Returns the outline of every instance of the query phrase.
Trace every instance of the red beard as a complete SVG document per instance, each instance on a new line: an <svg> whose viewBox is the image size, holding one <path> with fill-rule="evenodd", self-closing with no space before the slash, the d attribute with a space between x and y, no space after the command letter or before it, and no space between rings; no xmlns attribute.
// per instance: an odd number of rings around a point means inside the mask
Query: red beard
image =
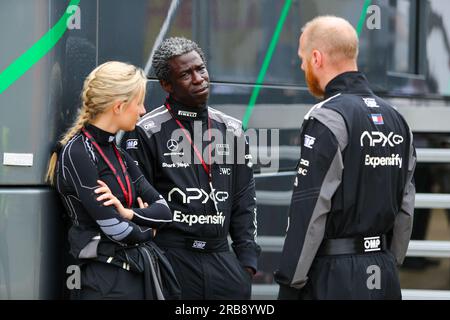
<svg viewBox="0 0 450 320"><path fill-rule="evenodd" d="M320 87L318 78L314 75L312 71L312 67L310 61L306 61L307 65L307 67L305 73L306 82L309 90L312 95L317 98L323 98L324 96L324 92Z"/></svg>

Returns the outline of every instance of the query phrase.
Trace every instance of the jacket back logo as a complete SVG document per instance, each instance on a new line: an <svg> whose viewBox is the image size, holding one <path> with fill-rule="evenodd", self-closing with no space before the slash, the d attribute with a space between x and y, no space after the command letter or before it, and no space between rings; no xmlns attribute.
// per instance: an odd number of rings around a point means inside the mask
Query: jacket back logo
<svg viewBox="0 0 450 320"><path fill-rule="evenodd" d="M375 131L370 132L368 131L364 131L361 135L360 140L360 144L362 148L368 141L368 145L372 147L377 146L375 145L380 144L384 147L387 143L389 146L393 147L400 144L404 141L404 138L401 136L392 132L391 132L386 136L383 132Z"/></svg>

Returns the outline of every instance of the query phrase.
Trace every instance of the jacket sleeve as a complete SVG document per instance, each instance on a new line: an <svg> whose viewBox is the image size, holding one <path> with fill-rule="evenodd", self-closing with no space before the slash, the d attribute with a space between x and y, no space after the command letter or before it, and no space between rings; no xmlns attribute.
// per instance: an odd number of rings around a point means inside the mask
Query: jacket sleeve
<svg viewBox="0 0 450 320"><path fill-rule="evenodd" d="M257 232L257 215L255 185L251 159L248 143L244 136L237 138L239 143L245 144L245 154L241 155L236 154L236 161L234 173L234 193L233 197L231 218L230 225L230 235L233 242L232 247L238 259L243 266L252 268L256 273L257 267L257 260L261 250L259 246L256 242Z"/></svg>
<svg viewBox="0 0 450 320"><path fill-rule="evenodd" d="M416 164L416 152L413 143L413 136L411 131L410 133L410 142L409 153L408 170L404 193L400 210L395 219L391 243L390 249L396 259L398 265L402 264L406 254L412 231L415 200L415 187L413 177Z"/></svg>
<svg viewBox="0 0 450 320"><path fill-rule="evenodd" d="M159 228L172 221L172 214L165 200L145 178L131 156L124 152L125 160L127 164L129 174L136 192L136 198L134 202L135 206L137 205L137 197L141 197L142 200L148 204L148 208L143 208L133 207L134 215L132 219L133 222L139 225L146 226L153 228Z"/></svg>
<svg viewBox="0 0 450 320"><path fill-rule="evenodd" d="M146 242L152 239L152 234L151 229L145 227L141 227L130 221L120 216L114 206L105 206L100 202L95 199L99 196L93 192L100 186L96 183L99 178L97 168L87 153L82 140L82 136L79 136L76 141L63 151L61 162L63 181L68 187L73 190L87 212L97 224L102 232L113 241L125 244L133 244Z"/></svg>
<svg viewBox="0 0 450 320"><path fill-rule="evenodd" d="M154 142L152 136L148 136L144 129L138 126L134 129L136 130L125 133L121 140L120 145L134 160L140 170L151 185L154 181L154 173L153 175L154 165L153 160L155 155L154 154L155 148L152 147Z"/></svg>
<svg viewBox="0 0 450 320"><path fill-rule="evenodd" d="M324 236L327 216L331 208L332 198L341 182L343 167L343 161L341 153L346 144L346 131L343 120L333 127L337 123L330 123L326 125L314 118L306 121L301 134L301 158L298 164L289 213L287 233L282 252L279 268L275 273L275 279L278 283L300 289L306 284L307 275ZM334 132L340 131L339 135L344 135L344 144L340 144Z"/></svg>

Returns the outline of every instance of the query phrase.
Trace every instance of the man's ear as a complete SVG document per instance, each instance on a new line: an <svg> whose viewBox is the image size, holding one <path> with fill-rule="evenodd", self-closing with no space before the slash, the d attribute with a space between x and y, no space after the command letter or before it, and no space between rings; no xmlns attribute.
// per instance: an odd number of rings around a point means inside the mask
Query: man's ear
<svg viewBox="0 0 450 320"><path fill-rule="evenodd" d="M159 81L161 86L167 93L172 94L173 88L171 83L165 80L161 80Z"/></svg>
<svg viewBox="0 0 450 320"><path fill-rule="evenodd" d="M314 49L312 52L311 59L311 63L314 67L318 68L322 67L323 63L323 57L322 53L318 50Z"/></svg>

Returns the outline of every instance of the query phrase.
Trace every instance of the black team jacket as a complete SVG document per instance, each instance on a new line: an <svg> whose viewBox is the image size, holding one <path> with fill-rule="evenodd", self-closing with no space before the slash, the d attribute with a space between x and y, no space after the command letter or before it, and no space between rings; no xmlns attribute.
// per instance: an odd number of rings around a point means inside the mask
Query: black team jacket
<svg viewBox="0 0 450 320"><path fill-rule="evenodd" d="M305 117L301 130L301 158L298 164L290 207L288 229L279 267L275 274L275 281L290 288L301 289L309 282L308 297L321 299L352 298L370 299L376 297L383 298L389 288L394 292L392 297L400 294L396 269L396 264L401 264L406 254L411 232L415 193L414 185L412 181L416 160L412 134L405 120L395 108L372 92L364 75L359 72L347 72L337 76L325 87L325 100L313 107ZM321 246L327 239L339 239L343 238L361 239L361 243L368 246L365 254L325 256L317 254ZM380 266L382 290L371 290L367 288L368 268L372 265ZM386 252L371 247L371 241L385 235L388 240Z"/></svg>
<svg viewBox="0 0 450 320"><path fill-rule="evenodd" d="M232 247L242 265L257 270L257 259L260 249L256 242L256 200L252 164L247 141L242 130L241 122L206 105L200 108L192 108L184 106L169 97L164 105L148 113L139 121L135 131L126 133L120 142L124 149L131 154L146 177L168 202L173 214L173 222L159 231L154 241L163 244L170 242L183 242L190 239L187 243L200 249L203 245L207 251L210 242L226 242L228 234L232 241ZM203 157L207 168L211 168L212 176L212 191L208 176L179 122L183 126ZM209 156L211 152L213 165L209 166ZM208 141L210 132L213 142Z"/></svg>

